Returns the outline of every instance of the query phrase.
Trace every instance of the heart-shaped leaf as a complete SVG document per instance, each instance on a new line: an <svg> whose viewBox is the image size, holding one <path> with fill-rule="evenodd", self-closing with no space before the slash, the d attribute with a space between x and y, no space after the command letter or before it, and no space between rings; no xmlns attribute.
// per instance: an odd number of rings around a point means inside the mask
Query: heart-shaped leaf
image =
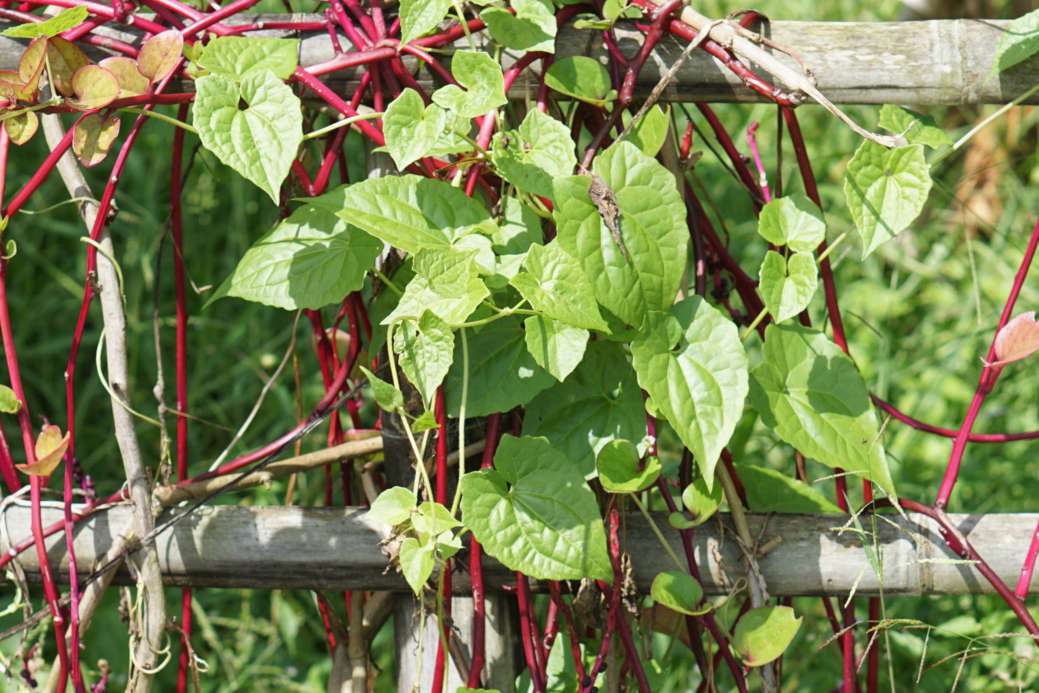
<svg viewBox="0 0 1039 693"><path fill-rule="evenodd" d="M711 489L708 489L703 477L698 477L683 490L682 497L683 506L693 515L693 526L701 525L716 513L721 505L723 492L720 485L713 485Z"/></svg>
<svg viewBox="0 0 1039 693"><path fill-rule="evenodd" d="M409 88L403 91L400 96L388 105L383 116L383 131L387 149L399 169L403 170L413 162L430 154L446 127L448 118L446 111L434 104L427 107L416 90Z"/></svg>
<svg viewBox="0 0 1039 693"><path fill-rule="evenodd" d="M361 366L360 369L365 376L372 390L372 394L380 408L388 412L392 413L396 412L403 407L404 402L403 395L400 390L393 385L381 379L365 367Z"/></svg>
<svg viewBox="0 0 1039 693"><path fill-rule="evenodd" d="M802 621L789 606L767 606L753 609L744 614L737 623L733 633L732 645L747 666L756 667L765 665L781 656L796 636Z"/></svg>
<svg viewBox="0 0 1039 693"><path fill-rule="evenodd" d="M586 56L571 56L553 62L545 76L545 84L550 88L567 96L602 107L611 96L612 86L609 74L603 65L594 59Z"/></svg>
<svg viewBox="0 0 1039 693"><path fill-rule="evenodd" d="M864 141L849 162L844 181L844 192L848 207L862 240L864 257L908 227L922 211L932 185L932 181L922 144L890 149L871 141Z"/></svg>
<svg viewBox="0 0 1039 693"><path fill-rule="evenodd" d="M565 124L536 109L532 109L527 114L517 130L501 133L495 137L492 152L492 161L503 177L522 191L552 199L554 179L572 174L577 163L574 143Z"/></svg>
<svg viewBox="0 0 1039 693"><path fill-rule="evenodd" d="M69 102L74 107L80 110L92 110L102 108L118 98L120 90L119 81L113 73L98 65L88 64L77 70L72 77L72 86L75 98Z"/></svg>
<svg viewBox="0 0 1039 693"><path fill-rule="evenodd" d="M406 488L397 486L389 488L380 493L371 506L366 516L391 526L395 526L408 520L417 505L417 499L414 493Z"/></svg>
<svg viewBox="0 0 1039 693"><path fill-rule="evenodd" d="M104 119L98 114L94 113L86 116L76 124L72 144L74 152L82 165L86 167L92 167L102 162L106 157L119 132L121 123L118 114L113 114Z"/></svg>
<svg viewBox="0 0 1039 693"><path fill-rule="evenodd" d="M400 0L401 37L400 45L405 45L415 39L431 31L444 19L451 7L451 0Z"/></svg>
<svg viewBox="0 0 1039 693"><path fill-rule="evenodd" d="M216 73L196 80L197 95L193 108L194 121L202 144L223 162L266 192L276 205L279 200L279 189L290 169L303 138L301 104L299 98L272 72L265 70L250 73L239 82Z"/></svg>
<svg viewBox="0 0 1039 693"><path fill-rule="evenodd" d="M48 39L44 38L39 38L32 41L20 57L18 68L18 76L22 86L22 92L18 95L22 100L35 101L40 79L46 64Z"/></svg>
<svg viewBox="0 0 1039 693"><path fill-rule="evenodd" d="M422 544L412 537L407 537L402 541L399 551L398 560L402 574L416 595L420 594L426 582L429 578L435 566L435 560L434 555L435 545L432 541Z"/></svg>
<svg viewBox="0 0 1039 693"><path fill-rule="evenodd" d="M801 313L809 304L817 289L817 270L814 256L807 252L796 252L787 257L770 250L766 254L759 271L759 290L765 305L775 322L782 322Z"/></svg>
<svg viewBox="0 0 1039 693"><path fill-rule="evenodd" d="M494 40L506 47L515 50L554 53L557 23L553 6L549 0L512 0L510 4L512 12L502 8L492 7L483 10L480 14Z"/></svg>
<svg viewBox="0 0 1039 693"><path fill-rule="evenodd" d="M285 80L291 77L297 67L300 44L299 39L289 39L258 37L225 36L215 38L208 43L197 62L202 67L215 75L220 75L235 80L241 80L248 76L269 71L280 80Z"/></svg>
<svg viewBox="0 0 1039 693"><path fill-rule="evenodd" d="M530 316L524 320L525 339L528 350L538 364L561 382L576 368L583 358L590 333L585 329L574 326L542 316Z"/></svg>
<svg viewBox="0 0 1039 693"><path fill-rule="evenodd" d="M451 61L451 70L453 76L460 86L452 84L445 85L432 94L433 102L463 118L474 118L482 116L494 109L507 103L504 88L504 79L500 65L486 53L474 51L458 51L453 54Z"/></svg>
<svg viewBox="0 0 1039 693"><path fill-rule="evenodd" d="M152 36L143 42L137 60L137 69L146 79L153 83L160 82L174 71L182 58L183 50L183 37L180 31L175 29L171 29Z"/></svg>
<svg viewBox="0 0 1039 693"><path fill-rule="evenodd" d="M454 333L446 323L430 311L425 311L419 320L409 319L403 321L394 334L394 350L399 356L399 364L411 383L419 390L426 408L431 408L436 391L449 371L453 359L455 343Z"/></svg>
<svg viewBox="0 0 1039 693"><path fill-rule="evenodd" d="M120 84L119 98L125 98L145 94L149 87L149 81L138 69L137 62L127 57L117 56L100 60L99 65L115 75Z"/></svg>
<svg viewBox="0 0 1039 693"><path fill-rule="evenodd" d="M523 269L510 282L536 311L550 318L578 327L607 331L607 325L600 315L595 299L593 287L577 260L570 256L557 241L543 245L534 245L530 247L523 263Z"/></svg>
<svg viewBox="0 0 1039 693"><path fill-rule="evenodd" d="M819 208L809 199L803 195L795 193L771 201L763 207L758 220L758 232L764 239L777 246L786 246L794 251L812 253L825 238L826 226Z"/></svg>

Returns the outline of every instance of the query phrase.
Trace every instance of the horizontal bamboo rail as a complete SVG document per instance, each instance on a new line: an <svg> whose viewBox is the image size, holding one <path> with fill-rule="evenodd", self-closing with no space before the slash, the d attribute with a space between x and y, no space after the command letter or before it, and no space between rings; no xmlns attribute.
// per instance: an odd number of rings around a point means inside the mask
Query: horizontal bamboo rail
<svg viewBox="0 0 1039 693"><path fill-rule="evenodd" d="M1009 102L1039 82L1039 59L1030 60L998 75L992 69L995 47L1006 22L993 20L936 20L928 21L877 23L774 21L765 33L777 44L794 50L813 74L820 90L834 103L882 104L887 103L922 106ZM731 73L702 51L696 51L679 71L662 99L673 101L761 101L761 97L745 88ZM645 97L683 48L679 42L671 38L663 40L641 73L635 95ZM557 37L557 56L579 55L605 56L599 31L578 31L568 24ZM333 58L331 42L325 32L314 32L302 37L300 63L307 67ZM0 69L15 69L25 42L0 36ZM619 29L619 45L629 55L635 53L641 34L631 29ZM529 75L516 81L511 95L517 99L534 95L536 87ZM259 21L322 21L321 15L263 15ZM140 35L105 28L97 30L130 43L139 41ZM348 71L332 78L349 86L353 80ZM776 57L794 67L799 66L792 58L776 52ZM257 19L239 16L228 23ZM268 35L288 35L280 31L269 31ZM1039 103L1039 95L1033 95L1029 102ZM351 46L344 36L341 42L344 48ZM426 86L430 85L427 72L423 71ZM0 21L0 29L10 25Z"/></svg>
<svg viewBox="0 0 1039 693"><path fill-rule="evenodd" d="M218 506L202 508L157 538L162 573L167 584L199 587L406 590L404 580L389 567L381 545L389 529L368 521L362 509ZM883 560L883 582L873 570L859 534L849 528L847 518L801 515L750 515L751 531L766 552L758 559L762 573L773 595L858 594L960 594L989 592L990 584L967 563L950 554L932 521L912 513L904 519L892 514L877 517L876 546ZM1013 584L1020 568L1020 548L1036 526L1037 514L950 515L1001 578ZM743 560L727 515L696 528L694 547L706 591L713 594L725 593L743 574ZM85 571L104 555L114 540L130 528L130 509L118 505L83 522L76 532L75 549L80 569ZM657 572L676 568L641 516L628 515L624 523L625 549L639 557L634 566L636 584L645 590ZM7 507L0 529L0 550L30 533L29 508L13 503ZM50 563L67 572L64 537L59 533L48 540ZM494 588L510 583L514 576L490 559L485 578ZM25 551L18 559L31 578L37 568L35 551ZM663 516L657 518L678 556L682 551L676 532L668 530ZM462 594L469 590L467 574L459 571L453 585ZM44 523L60 520L60 508L44 508ZM865 530L872 530L869 516L860 518Z"/></svg>

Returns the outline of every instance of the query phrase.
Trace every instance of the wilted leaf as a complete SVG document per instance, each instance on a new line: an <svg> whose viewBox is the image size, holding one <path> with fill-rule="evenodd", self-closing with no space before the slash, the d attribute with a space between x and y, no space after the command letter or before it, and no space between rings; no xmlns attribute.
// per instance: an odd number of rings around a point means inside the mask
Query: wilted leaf
<svg viewBox="0 0 1039 693"><path fill-rule="evenodd" d="M102 118L100 114L94 113L86 116L76 124L73 136L73 150L81 164L86 167L92 167L103 161L106 157L119 132L121 123L119 116L114 113L106 118Z"/></svg>
<svg viewBox="0 0 1039 693"><path fill-rule="evenodd" d="M1039 324L1036 320L1034 310L1019 315L1010 320L997 334L994 344L996 360L987 365L991 366L1002 366L1028 357L1039 349Z"/></svg>
<svg viewBox="0 0 1039 693"><path fill-rule="evenodd" d="M145 94L149 86L149 81L139 70L136 61L124 56L117 56L104 59L99 62L100 66L108 70L116 76L120 87L119 98L125 98Z"/></svg>
<svg viewBox="0 0 1039 693"><path fill-rule="evenodd" d="M183 37L179 30L171 29L155 35L143 42L137 60L137 68L144 77L152 82L160 82L175 70L182 57L183 51Z"/></svg>
<svg viewBox="0 0 1039 693"><path fill-rule="evenodd" d="M72 106L80 110L91 110L101 108L109 104L119 96L120 88L119 81L113 73L97 65L87 65L76 71L72 78L72 86L75 97L71 102Z"/></svg>
<svg viewBox="0 0 1039 693"><path fill-rule="evenodd" d="M69 443L69 434L65 433L63 437L59 427L54 425L45 425L36 439L35 452L36 461L31 464L21 464L15 465L19 470L31 476L49 477L60 463Z"/></svg>

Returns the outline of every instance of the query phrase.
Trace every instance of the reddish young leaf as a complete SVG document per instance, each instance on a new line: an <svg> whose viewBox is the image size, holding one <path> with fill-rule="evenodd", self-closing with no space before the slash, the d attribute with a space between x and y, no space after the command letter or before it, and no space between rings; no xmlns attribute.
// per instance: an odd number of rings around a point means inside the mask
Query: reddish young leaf
<svg viewBox="0 0 1039 693"><path fill-rule="evenodd" d="M47 59L49 63L50 75L58 92L66 97L73 96L72 78L76 71L90 62L85 53L76 45L61 37L57 36L50 39L47 45Z"/></svg>
<svg viewBox="0 0 1039 693"><path fill-rule="evenodd" d="M38 118L35 112L29 111L25 111L16 115L8 116L3 122L3 126L7 133L12 143L16 145L21 145L29 141L38 129Z"/></svg>
<svg viewBox="0 0 1039 693"><path fill-rule="evenodd" d="M75 127L72 145L74 152L82 165L86 167L93 167L105 159L120 130L121 120L115 113L104 119L99 114L90 114L82 119Z"/></svg>
<svg viewBox="0 0 1039 693"><path fill-rule="evenodd" d="M110 71L116 76L120 87L119 98L123 98L145 94L149 86L149 80L140 73L136 61L128 57L119 56L103 59L98 63L101 67Z"/></svg>
<svg viewBox="0 0 1039 693"><path fill-rule="evenodd" d="M90 110L103 107L110 103L119 96L120 88L119 81L113 73L97 65L87 65L76 71L72 79L72 85L76 98L71 102L72 106L80 110Z"/></svg>
<svg viewBox="0 0 1039 693"><path fill-rule="evenodd" d="M139 71L152 82L160 81L170 74L177 66L182 56L183 50L183 37L179 31L172 29L151 37L142 44L137 63Z"/></svg>
<svg viewBox="0 0 1039 693"><path fill-rule="evenodd" d="M62 434L60 428L54 425L46 425L40 433L35 444L36 462L31 464L21 464L15 465L19 470L28 475L46 477L50 476L60 463L69 443L69 433Z"/></svg>
<svg viewBox="0 0 1039 693"><path fill-rule="evenodd" d="M996 337L994 347L996 360L986 365L993 366L1002 366L1025 358L1039 350L1039 324L1036 320L1034 310L1017 316L1009 321L999 332Z"/></svg>
<svg viewBox="0 0 1039 693"><path fill-rule="evenodd" d="M18 73L18 81L20 85L18 92L19 100L35 102L38 89L39 81L42 75L46 60L48 39L44 38L38 38L30 43L19 60Z"/></svg>

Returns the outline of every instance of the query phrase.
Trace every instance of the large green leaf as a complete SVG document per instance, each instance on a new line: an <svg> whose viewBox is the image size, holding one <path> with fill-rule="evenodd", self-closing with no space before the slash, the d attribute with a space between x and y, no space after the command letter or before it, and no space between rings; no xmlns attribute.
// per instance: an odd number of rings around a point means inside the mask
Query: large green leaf
<svg viewBox="0 0 1039 693"><path fill-rule="evenodd" d="M418 320L428 311L449 325L458 325L464 322L488 295L489 291L478 275L473 251L460 251L449 248L439 249L421 249L414 257L414 267L416 275L407 285L394 311L381 322L387 324L407 318Z"/></svg>
<svg viewBox="0 0 1039 693"><path fill-rule="evenodd" d="M747 359L735 324L699 297L691 297L673 306L667 314L651 313L643 330L632 343L633 362L639 383L649 394L658 410L672 426L686 447L692 451L708 487L712 487L715 466L723 448L731 437L741 416L748 389Z"/></svg>
<svg viewBox="0 0 1039 693"><path fill-rule="evenodd" d="M418 320L410 319L404 320L394 333L394 350L398 354L401 367L410 382L416 386L422 396L426 408L431 409L436 390L443 381L451 365L454 349L454 333L447 324L433 313L427 310Z"/></svg>
<svg viewBox="0 0 1039 693"><path fill-rule="evenodd" d="M1014 20L1002 30L996 49L996 60L995 67L1000 71L1005 70L1028 59L1039 51L1039 10L1034 10Z"/></svg>
<svg viewBox="0 0 1039 693"><path fill-rule="evenodd" d="M596 304L592 285L577 260L571 256L554 241L544 245L535 245L530 247L523 264L523 270L511 279L511 283L536 311L550 318L578 327L607 331L607 326L600 314Z"/></svg>
<svg viewBox="0 0 1039 693"><path fill-rule="evenodd" d="M447 125L447 113L437 105L425 106L421 96L413 89L407 88L392 102L387 106L383 118L383 131L387 149L398 169L402 170L415 161L430 154Z"/></svg>
<svg viewBox="0 0 1039 693"><path fill-rule="evenodd" d="M282 81L291 77L297 67L300 44L299 39L288 39L257 37L226 36L214 38L206 44L204 51L197 61L200 66L212 73L235 79L242 79L250 75L269 71Z"/></svg>
<svg viewBox="0 0 1039 693"><path fill-rule="evenodd" d="M770 325L766 330L764 351L765 361L753 370L750 397L763 422L785 441L805 455L828 466L864 476L894 498L896 494L887 464L876 417L864 382L853 362L821 332L794 325Z"/></svg>
<svg viewBox="0 0 1039 693"><path fill-rule="evenodd" d="M423 587L430 576L435 566L435 559L434 555L435 545L432 541L420 544L414 537L406 537L401 543L398 556L399 565L402 573L411 588L416 595L421 594Z"/></svg>
<svg viewBox="0 0 1039 693"><path fill-rule="evenodd" d="M789 606L766 606L750 610L740 618L733 632L732 641L733 647L747 666L754 667L762 666L780 657L797 634L802 621Z"/></svg>
<svg viewBox="0 0 1039 693"><path fill-rule="evenodd" d="M611 581L612 573L606 547L606 538L595 497L580 475L571 469L566 459L542 438L517 438L507 435L502 438L495 456L495 469L467 473L461 480L463 520L487 553L512 570L521 571L533 578L557 580L591 578Z"/></svg>
<svg viewBox="0 0 1039 693"><path fill-rule="evenodd" d="M746 464L739 464L736 469L746 493L748 507L755 512L833 514L842 514L840 508L814 487L779 471L769 468Z"/></svg>
<svg viewBox="0 0 1039 693"><path fill-rule="evenodd" d="M409 175L372 178L350 185L341 186L323 195L309 200L311 204L326 209L387 243L410 253L415 253L424 248L446 248L478 226L493 232L494 224L486 208L479 202L467 196L463 191L444 182L409 174Z"/></svg>
<svg viewBox="0 0 1039 693"><path fill-rule="evenodd" d="M795 193L771 201L763 207L758 219L758 232L764 239L777 246L786 246L795 251L810 253L815 250L825 238L826 227L820 210L812 201L803 195Z"/></svg>
<svg viewBox="0 0 1039 693"><path fill-rule="evenodd" d="M214 74L199 78L195 83L197 91L193 109L193 117L202 145L212 152L224 163L268 193L276 205L279 201L279 188L288 173L303 137L301 103L292 90L269 70L251 72L239 82L225 76Z"/></svg>
<svg viewBox="0 0 1039 693"><path fill-rule="evenodd" d="M526 404L540 392L553 384L556 380L532 358L526 346L522 318L515 316L501 319L475 330L468 331L469 371L466 416L485 416L498 412L506 412L517 406ZM459 340L446 384L448 414L458 416L462 387L462 362L461 345Z"/></svg>
<svg viewBox="0 0 1039 693"><path fill-rule="evenodd" d="M432 94L432 99L436 104L464 118L474 118L483 116L492 110L507 103L504 88L504 78L500 65L486 53L474 51L456 51L451 58L451 70L453 76L460 86L453 84L445 85Z"/></svg>
<svg viewBox="0 0 1039 693"><path fill-rule="evenodd" d="M553 4L548 0L511 0L510 5L514 12L493 6L483 10L480 14L494 40L507 48L522 51L554 52L557 23Z"/></svg>
<svg viewBox="0 0 1039 693"><path fill-rule="evenodd" d="M703 589L697 580L690 575L675 571L668 571L657 574L654 578L651 587L651 596L655 602L680 613L695 616L703 615L710 610L710 604L702 605L703 597Z"/></svg>
<svg viewBox="0 0 1039 693"><path fill-rule="evenodd" d="M588 193L591 181L588 176L574 176L558 179L555 186L556 207L555 214L559 243L571 256L579 259L587 276L592 280L598 302L631 326L639 327L647 310L666 310L673 301L686 265L689 238L685 220L685 208L671 173L652 158L645 155L631 142L622 142L595 158L593 170L613 193L620 211L620 231L627 253L617 244Z"/></svg>
<svg viewBox="0 0 1039 693"><path fill-rule="evenodd" d="M864 141L849 162L844 180L844 192L848 207L862 240L864 257L908 227L922 211L932 185L932 181L922 145L912 145L891 149L870 141Z"/></svg>
<svg viewBox="0 0 1039 693"><path fill-rule="evenodd" d="M595 457L607 442L617 439L641 441L647 433L646 418L640 389L622 346L614 342L595 341L588 344L584 357L577 369L562 382L544 391L528 404L525 411L523 431L525 435L545 436L584 477L593 477L596 473Z"/></svg>
<svg viewBox="0 0 1039 693"><path fill-rule="evenodd" d="M809 304L817 289L817 270L814 256L807 252L796 252L786 257L774 251L768 250L759 271L759 291L767 309L776 322L782 322L801 313Z"/></svg>
<svg viewBox="0 0 1039 693"><path fill-rule="evenodd" d="M349 226L337 217L311 205L304 205L250 247L231 274L216 291L210 302L227 295L289 310L316 309L341 301L347 294L362 287L366 273L382 249L382 244L363 231Z"/></svg>
<svg viewBox="0 0 1039 693"><path fill-rule="evenodd" d="M557 178L571 175L577 164L574 143L566 124L536 109L531 109L527 114L517 130L500 133L493 139L492 162L504 178L525 192L553 199L553 181Z"/></svg>
<svg viewBox="0 0 1039 693"><path fill-rule="evenodd" d="M599 106L604 106L613 93L610 77L605 67L593 58L585 56L571 56L554 61L545 74L545 83L548 87L565 95Z"/></svg>
<svg viewBox="0 0 1039 693"><path fill-rule="evenodd" d="M634 144L647 156L654 157L659 153L665 141L670 124L670 118L667 112L658 105L653 105L620 141L629 141ZM626 111L623 119L626 127L630 125L630 119ZM616 145L616 141L612 146Z"/></svg>
<svg viewBox="0 0 1039 693"><path fill-rule="evenodd" d="M451 7L451 0L400 0L400 9L401 33L400 45L404 45L421 36L431 31L444 19Z"/></svg>
<svg viewBox="0 0 1039 693"><path fill-rule="evenodd" d="M538 364L560 381L565 380L581 361L584 355L590 332L584 329L576 327L542 316L530 316L524 320L525 339L528 350Z"/></svg>

